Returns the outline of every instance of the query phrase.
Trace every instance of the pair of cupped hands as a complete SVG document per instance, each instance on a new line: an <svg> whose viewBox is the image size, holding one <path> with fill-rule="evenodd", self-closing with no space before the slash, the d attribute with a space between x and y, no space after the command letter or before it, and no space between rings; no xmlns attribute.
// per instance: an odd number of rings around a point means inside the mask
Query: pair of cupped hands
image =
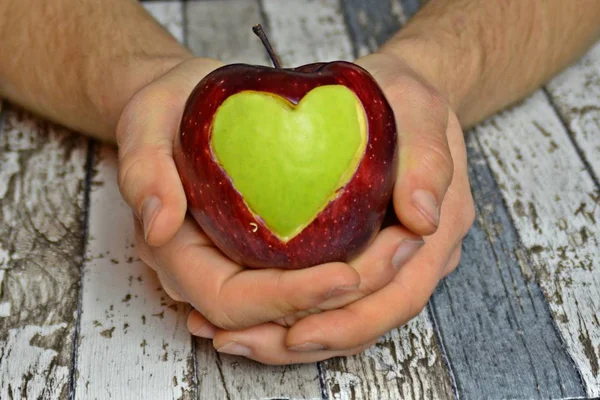
<svg viewBox="0 0 600 400"><path fill-rule="evenodd" d="M384 228L364 252L348 262L333 262L299 270L271 269L253 270L236 264L219 251L188 214L185 194L173 158L173 148L185 102L194 87L203 77L223 64L211 59L195 58L185 60L138 91L125 106L117 127L119 155L119 184L122 195L133 211L138 255L157 273L166 292L175 300L190 303L193 309L186 324L193 335L211 339L219 352L244 356L266 364L306 363L359 353L371 346L385 333L404 324L421 312L439 281L456 268L461 254L461 241L474 220L474 208L467 175L467 156L461 127L456 115L431 83L427 82L398 57L382 53L375 53L355 61L374 76L394 110L398 130L399 168L393 195L393 205L400 224Z"/></svg>

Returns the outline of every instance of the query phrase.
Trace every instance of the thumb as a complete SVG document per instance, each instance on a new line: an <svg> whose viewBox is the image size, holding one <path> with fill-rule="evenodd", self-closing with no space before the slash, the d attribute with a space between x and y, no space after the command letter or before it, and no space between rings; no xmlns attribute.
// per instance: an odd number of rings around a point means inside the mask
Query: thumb
<svg viewBox="0 0 600 400"><path fill-rule="evenodd" d="M393 95L392 104L397 120L399 151L399 169L393 196L394 208L402 224L412 231L420 235L428 235L434 233L439 225L441 205L447 190L452 180L454 167L447 138L448 108L443 99L430 89L410 80L400 92Z"/></svg>
<svg viewBox="0 0 600 400"><path fill-rule="evenodd" d="M122 196L138 218L142 225L146 242L152 246L160 246L168 242L180 228L186 215L187 205L185 194L173 158L173 142L179 128L179 123L187 98L197 83L218 64L209 60L194 59L180 64L162 77L142 89L129 101L122 114L117 127L117 140L119 151L119 186Z"/></svg>
<svg viewBox="0 0 600 400"><path fill-rule="evenodd" d="M452 178L454 168L446 134L448 121L449 109L443 97L427 84L411 69L397 58L383 53L374 53L356 61L372 74L380 85L394 112L397 127L399 151L399 169L393 196L394 209L400 221L406 228L419 235L429 235L436 231L439 224L441 205Z"/></svg>

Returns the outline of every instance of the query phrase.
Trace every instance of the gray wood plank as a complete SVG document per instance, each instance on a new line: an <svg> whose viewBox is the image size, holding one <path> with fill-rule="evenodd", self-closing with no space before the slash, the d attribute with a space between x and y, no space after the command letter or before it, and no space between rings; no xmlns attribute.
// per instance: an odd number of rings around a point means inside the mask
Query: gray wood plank
<svg viewBox="0 0 600 400"><path fill-rule="evenodd" d="M466 399L478 399L482 397L503 398L557 398L585 396L577 370L554 326L551 314L540 288L534 278L527 249L522 246L484 156L473 133L468 136L469 173L477 212L475 224L463 242L463 255L459 268L441 283L432 297L431 304L445 349L455 377L460 397Z"/></svg>
<svg viewBox="0 0 600 400"><path fill-rule="evenodd" d="M0 137L0 398L66 398L70 391L80 278L80 265L83 257L85 204L84 199L88 140L42 120L9 105L3 112Z"/></svg>
<svg viewBox="0 0 600 400"><path fill-rule="evenodd" d="M321 398L321 390L316 364L284 366L266 366L244 358L218 354L209 341L197 338L197 361L198 395L201 399L317 398ZM210 1L186 2L187 42L197 55L217 58L226 63L239 62L267 65L267 57L260 41L251 31L251 27L258 22L265 24L257 1L234 0L230 1L210 0Z"/></svg>
<svg viewBox="0 0 600 400"><path fill-rule="evenodd" d="M360 56L365 55L376 49L400 29L400 28L408 19L404 5L408 0L376 0L367 2L360 0L348 0L342 2L345 17L347 22L354 46L355 55Z"/></svg>
<svg viewBox="0 0 600 400"><path fill-rule="evenodd" d="M203 1L185 1L186 44L196 55L216 58L228 63L234 63L238 62L262 65L268 65L268 58L261 43L252 32L252 26L263 21L257 0L205 0Z"/></svg>
<svg viewBox="0 0 600 400"><path fill-rule="evenodd" d="M585 386L587 395L591 397L600 397L600 291L600 191L574 146L563 124L543 92L537 92L519 106L500 114L477 127L476 135L500 189L505 203L523 244L528 250L534 275L540 286L550 307L553 318L567 350L577 366Z"/></svg>
<svg viewBox="0 0 600 400"><path fill-rule="evenodd" d="M339 60L351 61L353 57L351 40L344 22L343 14L336 0L311 0L302 2L286 0L263 0L262 2L271 41L276 44L276 50L280 56L285 67L295 67L312 62L325 62Z"/></svg>

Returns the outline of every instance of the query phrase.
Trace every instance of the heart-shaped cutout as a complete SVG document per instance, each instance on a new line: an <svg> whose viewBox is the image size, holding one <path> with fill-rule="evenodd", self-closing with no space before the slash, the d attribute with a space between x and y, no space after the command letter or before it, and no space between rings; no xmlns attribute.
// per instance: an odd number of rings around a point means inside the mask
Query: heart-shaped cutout
<svg viewBox="0 0 600 400"><path fill-rule="evenodd" d="M367 140L366 124L364 108L355 94L344 85L327 85L312 89L296 106L279 96L264 92L244 91L227 98L218 109L213 122L211 145L214 157L231 179L234 187L241 195L249 208L275 236L284 242L291 240L316 218L354 174L364 154Z"/></svg>

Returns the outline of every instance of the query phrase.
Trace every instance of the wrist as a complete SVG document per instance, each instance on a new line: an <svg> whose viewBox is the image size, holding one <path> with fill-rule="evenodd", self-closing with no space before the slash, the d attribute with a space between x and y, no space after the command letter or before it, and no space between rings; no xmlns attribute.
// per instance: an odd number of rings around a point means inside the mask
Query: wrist
<svg viewBox="0 0 600 400"><path fill-rule="evenodd" d="M88 102L96 121L91 128L93 131L88 133L103 140L114 143L116 126L122 111L127 103L140 89L181 63L193 57L188 51L182 48L165 55L135 55L119 60L105 70L99 71L96 66L89 67L84 89L84 96Z"/></svg>
<svg viewBox="0 0 600 400"><path fill-rule="evenodd" d="M422 33L424 34L401 31L400 33L381 48L380 52L395 58L406 65L418 74L436 90L443 97L461 120L468 120L470 105L477 100L473 97L478 93L477 87L481 76L481 55L475 45L473 49L460 49L458 40L440 35Z"/></svg>

